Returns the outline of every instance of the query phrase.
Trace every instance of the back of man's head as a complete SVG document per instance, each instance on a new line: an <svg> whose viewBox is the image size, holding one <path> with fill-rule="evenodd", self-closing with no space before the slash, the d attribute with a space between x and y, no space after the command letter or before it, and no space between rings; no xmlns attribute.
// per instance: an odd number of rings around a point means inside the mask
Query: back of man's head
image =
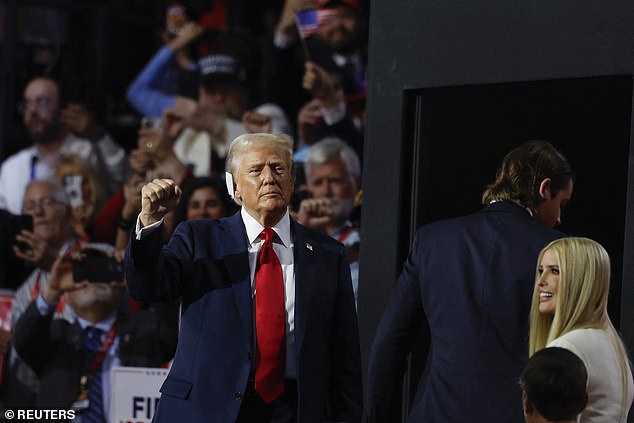
<svg viewBox="0 0 634 423"><path fill-rule="evenodd" d="M523 390L523 400L524 410L527 422L536 421L536 416L540 416L548 422L575 421L577 416L585 407L587 403L587 372L584 364L578 356L568 350L557 347L541 349L531 357L520 378L520 384Z"/></svg>
<svg viewBox="0 0 634 423"><path fill-rule="evenodd" d="M504 158L502 164L497 172L495 181L487 187L482 198L482 203L486 205L493 201L513 201L532 209L539 205L544 200L539 191L542 181L548 178L551 180L550 187L550 194L553 199L559 191L566 188L575 175L566 158L548 142L540 140L533 140L526 142L509 152Z"/></svg>

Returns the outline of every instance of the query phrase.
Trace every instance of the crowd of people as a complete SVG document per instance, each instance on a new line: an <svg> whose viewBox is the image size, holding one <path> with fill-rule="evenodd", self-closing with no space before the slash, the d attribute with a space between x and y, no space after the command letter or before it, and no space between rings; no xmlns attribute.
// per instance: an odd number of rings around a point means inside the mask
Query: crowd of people
<svg viewBox="0 0 634 423"><path fill-rule="evenodd" d="M575 175L564 156L546 141L529 141L509 153L483 197L483 210L478 214L431 224L420 229L383 315L371 350L364 405L356 308L359 288L360 213L365 96L367 11L359 0L285 0L272 34L264 40L245 28L194 14L186 2L174 2L165 10L164 43L129 85L126 96L141 118L135 146L121 146L94 117L90 104L67 103L61 84L49 75L32 75L18 106L32 145L4 159L0 169L0 288L12 293L11 328L0 328L0 351L3 355L0 406L7 408L73 409L84 422L110 422L110 370L115 366L170 367L154 421L285 422L347 421L392 422L399 414L405 360L422 326L430 328L431 346L426 368L410 412L410 421L464 422L568 421L625 422L634 392L627 352L607 314L610 271L609 256L599 244L586 238L568 238L554 229L572 195Z"/></svg>
<svg viewBox="0 0 634 423"><path fill-rule="evenodd" d="M96 266L95 254L111 267L122 266L123 254L142 208L141 188L153 180L169 179L184 191L179 204L164 217L163 231L165 243L181 222L232 216L240 209L229 193L225 165L230 142L244 133L289 134L294 155L293 174L297 181L290 203L293 217L301 216L301 222L350 246L345 262L355 276L355 299L358 282L359 216L365 65L365 34L367 11L358 0L315 1L291 0L285 1L273 34L266 38L242 26L232 26L222 1L208 15L200 16L188 1L170 3L165 12L163 45L130 83L125 97L139 115L140 126L135 146L118 142L91 112L94 105L68 101L61 82L52 75L34 74L25 86L18 109L32 145L3 159L0 168L1 243L0 288L14 293L9 328L0 329L2 352L5 356L1 388L1 406L12 408L74 408L88 421L109 421L109 370L116 365L168 367L175 354L179 330L179 307L187 308L187 298L161 303L133 300L124 289L124 273L114 273L109 281L76 280L81 262ZM308 36L295 20L296 13L307 10L324 17ZM96 349L88 344L93 337L101 342Z"/></svg>

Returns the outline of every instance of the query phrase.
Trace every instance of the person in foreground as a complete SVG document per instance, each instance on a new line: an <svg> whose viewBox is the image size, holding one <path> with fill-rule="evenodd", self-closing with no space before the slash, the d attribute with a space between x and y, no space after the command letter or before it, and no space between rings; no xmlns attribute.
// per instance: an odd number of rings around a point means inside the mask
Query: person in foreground
<svg viewBox="0 0 634 423"><path fill-rule="evenodd" d="M110 379L113 366L160 367L173 357L177 332L165 323L157 312L148 309L132 315L127 307L124 282L119 280L106 283L75 280L73 272L73 260L84 260L67 251L54 262L48 283L32 302L16 323L14 334L15 349L19 355L36 373L41 381L33 408L74 410L83 423L105 423L110 421L110 406L112 395ZM63 298L74 313L73 323L53 316ZM123 258L121 254L112 258L120 262Z"/></svg>
<svg viewBox="0 0 634 423"><path fill-rule="evenodd" d="M608 254L600 244L588 238L566 238L552 242L543 249L538 259L536 281L530 315L529 354L533 355L546 346L564 347L579 356L586 366L588 374L588 404L580 417L580 422L625 422L634 397L634 390L631 371L626 350L607 313L610 275L610 262Z"/></svg>
<svg viewBox="0 0 634 423"><path fill-rule="evenodd" d="M587 381L587 372L585 366L579 357L568 350L557 347L551 347L540 350L530 358L520 378L520 385L522 389L522 401L526 423L576 423L577 417L587 404L588 396L586 391Z"/></svg>
<svg viewBox="0 0 634 423"><path fill-rule="evenodd" d="M552 229L561 220L561 209L571 199L574 175L566 159L550 144L544 141L528 141L506 155L494 181L483 194L484 207L479 213L426 225L417 231L411 252L396 283L378 327L370 354L366 413L370 422L395 422L400 413L400 401L407 356L419 331L427 321L431 337L425 372L418 386L409 417L410 422L517 422L523 419L517 380L526 361L527 315L529 311L534 277L534 263L542 247L563 234Z"/></svg>
<svg viewBox="0 0 634 423"><path fill-rule="evenodd" d="M361 367L358 328L349 270L344 247L325 234L304 227L290 219L288 209L294 182L291 139L285 136L266 134L246 134L236 138L230 146L227 164L233 195L243 208L229 218L186 221L178 226L166 247L162 249L161 217L178 203L180 189L171 180L156 179L142 187L142 206L136 229L126 253L126 271L129 292L136 300L155 301L182 297L181 329L176 355L170 372L161 389L162 394L155 417L155 422L187 421L191 423L212 421L233 422L313 422L334 421L359 422L361 417Z"/></svg>

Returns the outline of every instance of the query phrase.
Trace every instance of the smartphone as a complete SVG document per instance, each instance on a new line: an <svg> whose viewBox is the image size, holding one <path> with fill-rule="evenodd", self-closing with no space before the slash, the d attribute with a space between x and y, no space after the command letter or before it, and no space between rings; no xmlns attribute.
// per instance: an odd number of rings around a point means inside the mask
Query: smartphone
<svg viewBox="0 0 634 423"><path fill-rule="evenodd" d="M112 281L122 281L124 277L123 265L113 258L101 251L92 249L82 249L82 259L73 260L73 274L75 282L80 282L86 280L90 282L103 283L108 283Z"/></svg>
<svg viewBox="0 0 634 423"><path fill-rule="evenodd" d="M64 188L69 200L71 207L75 207L79 206L83 204L83 178L81 174L71 174L64 176L63 181Z"/></svg>
<svg viewBox="0 0 634 423"><path fill-rule="evenodd" d="M163 129L163 122L162 118L158 117L151 117L145 116L141 118L140 129L146 129L161 133Z"/></svg>
<svg viewBox="0 0 634 423"><path fill-rule="evenodd" d="M19 215L7 214L6 219L6 226L8 234L8 240L15 245L22 251L26 251L30 249L29 245L23 242L15 240L16 236L23 230L33 231L33 219L31 215Z"/></svg>
<svg viewBox="0 0 634 423"><path fill-rule="evenodd" d="M176 37L179 34L183 27L187 22L187 17L185 8L181 5L177 3L173 3L167 8L166 13L166 31L169 38L172 39Z"/></svg>

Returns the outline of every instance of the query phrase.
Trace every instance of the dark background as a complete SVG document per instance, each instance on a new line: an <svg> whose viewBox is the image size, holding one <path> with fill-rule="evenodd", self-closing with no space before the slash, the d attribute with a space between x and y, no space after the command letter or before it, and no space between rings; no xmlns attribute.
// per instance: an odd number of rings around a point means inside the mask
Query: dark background
<svg viewBox="0 0 634 423"><path fill-rule="evenodd" d="M160 0L0 0L0 161L28 144L16 107L27 81L37 75L47 74L60 81L67 101L78 101L86 104L119 143L129 150L135 143L140 118L125 99L125 89L150 58L164 44L161 38L166 7L173 1ZM262 39L270 34L283 4L283 0L226 0L228 5L228 26L249 28ZM196 17L215 8L214 0L186 0ZM53 66L36 64L45 55L52 57Z"/></svg>
<svg viewBox="0 0 634 423"><path fill-rule="evenodd" d="M412 168L417 170L411 184L418 182L411 194L420 200L412 211L416 226L441 219L478 211L483 188L495 179L495 172L505 154L524 140L545 138L565 154L578 175L572 199L562 214L562 225L557 228L570 235L590 237L598 241L609 251L614 269L610 314L617 327L620 320L620 292L623 251L632 93L632 78L628 76L587 78L428 89L408 92L408 98L420 101L420 130L415 135L419 144ZM409 110L417 114L415 103Z"/></svg>

